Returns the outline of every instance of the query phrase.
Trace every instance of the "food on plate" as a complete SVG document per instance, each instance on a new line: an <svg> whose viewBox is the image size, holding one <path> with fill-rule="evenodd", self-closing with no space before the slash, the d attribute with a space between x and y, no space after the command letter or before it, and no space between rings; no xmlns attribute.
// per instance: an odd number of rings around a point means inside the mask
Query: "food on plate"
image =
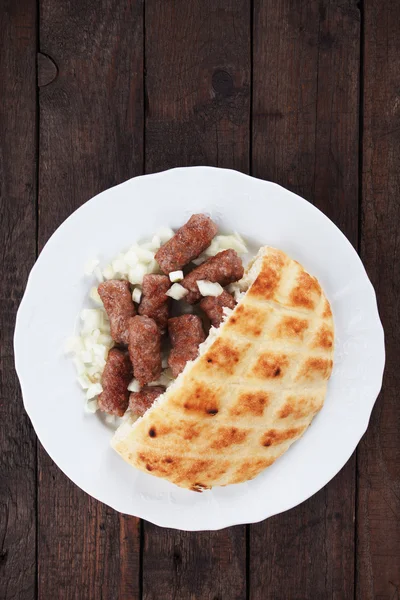
<svg viewBox="0 0 400 600"><path fill-rule="evenodd" d="M234 309L236 302L232 295L224 290L220 295L216 297L210 296L205 297L200 301L199 306L209 318L213 327L218 328L222 322L224 318L224 308Z"/></svg>
<svg viewBox="0 0 400 600"><path fill-rule="evenodd" d="M172 348L168 360L168 364L171 369L173 377L177 377L182 372L185 367L187 362L193 360L197 357L199 345L204 341L206 337L203 329L203 325L199 316L191 314L186 314L168 320L168 330L170 337Z"/></svg>
<svg viewBox="0 0 400 600"><path fill-rule="evenodd" d="M127 387L132 377L132 365L128 353L120 350L116 348L112 348L109 352L103 374L101 383L103 391L98 397L98 404L100 409L107 413L112 415L123 416L128 407L129 401L129 392Z"/></svg>
<svg viewBox="0 0 400 600"><path fill-rule="evenodd" d="M311 275L297 262L281 251L264 246L248 267L238 286L244 294L233 310L200 347L200 355L193 361L188 363L176 380L136 422L131 416L117 429L112 441L113 448L134 467L195 491L249 480L269 466L303 434L323 404L333 364L334 336L333 318L329 303L317 279Z"/></svg>
<svg viewBox="0 0 400 600"><path fill-rule="evenodd" d="M156 380L160 377L162 369L161 342L161 333L155 321L147 316L135 316L130 319L128 327L129 331L129 353L133 368L135 377L142 386Z"/></svg>
<svg viewBox="0 0 400 600"><path fill-rule="evenodd" d="M190 217L188 222L180 228L172 238L157 251L155 258L162 270L166 274L179 270L201 254L210 244L218 230L216 224L207 216L203 214L195 214Z"/></svg>
<svg viewBox="0 0 400 600"><path fill-rule="evenodd" d="M141 390L137 392L131 393L129 400L129 407L132 414L138 417L143 416L147 410L151 407L154 402L159 396L165 392L166 388L163 386L144 386Z"/></svg>
<svg viewBox="0 0 400 600"><path fill-rule="evenodd" d="M241 259L234 250L231 249L220 252L193 270L182 280L181 285L190 292L185 296L185 300L192 305L201 298L201 293L197 284L197 280L205 280L218 283L223 287L242 278L244 271Z"/></svg>
<svg viewBox="0 0 400 600"><path fill-rule="evenodd" d="M156 274L146 274L143 279L141 301L138 311L139 315L145 315L155 320L161 331L165 331L167 324L169 313L169 298L166 294L172 284L168 276Z"/></svg>
<svg viewBox="0 0 400 600"><path fill-rule="evenodd" d="M136 312L128 282L119 280L112 280L101 283L98 287L98 292L107 313L110 322L111 336L116 343L127 345L129 340L128 329L128 323L130 318L135 316Z"/></svg>

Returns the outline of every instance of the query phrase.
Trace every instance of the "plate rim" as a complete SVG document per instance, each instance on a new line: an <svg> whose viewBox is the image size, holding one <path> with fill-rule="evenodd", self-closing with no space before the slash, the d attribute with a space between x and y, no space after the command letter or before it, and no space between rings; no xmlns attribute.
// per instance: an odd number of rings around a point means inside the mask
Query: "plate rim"
<svg viewBox="0 0 400 600"><path fill-rule="evenodd" d="M379 336L379 360L376 367L375 386L367 396L371 399L366 403L365 412L360 415L359 426L354 435L355 446L346 460L334 473L330 473L323 479L323 483L311 493L306 492L300 499L296 496L295 501L286 503L281 510L271 512L267 510L263 516L255 519L240 517L224 520L220 523L209 522L206 527L195 525L191 528L186 521L184 528L180 523L174 523L172 515L166 511L155 515L138 514L137 517L142 518L158 526L187 531L215 531L236 525L251 524L259 522L292 509L313 496L329 483L343 468L351 457L368 427L371 417L373 408L379 395L382 385L386 359L384 330L380 316L376 293L363 263L358 253L349 240L334 222L316 206L301 196L276 183L251 176L236 170L217 167L203 166L192 166L188 167L177 167L150 174L141 175L134 177L102 191L86 201L74 211L59 225L46 242L30 271L22 298L17 311L13 338L15 367L20 384L24 408L31 422L38 440L52 460L68 479L90 496L117 511L122 512L111 502L106 502L90 491L83 485L79 484L62 468L58 464L49 450L42 441L38 431L36 417L30 411L24 382L23 369L17 347L21 344L21 320L29 294L31 284L43 254L49 252L54 239L67 222L75 218L77 213L86 210L88 206L96 202L98 198L137 179L153 179L169 175L174 172L203 171L216 171L223 172L229 176L239 177L278 188L303 203L303 208L312 211L316 211L335 228L344 243L350 248L360 267L373 301L374 332Z"/></svg>

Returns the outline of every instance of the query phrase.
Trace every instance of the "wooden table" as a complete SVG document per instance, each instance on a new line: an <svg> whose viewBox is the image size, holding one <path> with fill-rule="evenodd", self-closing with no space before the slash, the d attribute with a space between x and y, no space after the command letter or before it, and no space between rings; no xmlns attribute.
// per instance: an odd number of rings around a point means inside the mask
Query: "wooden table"
<svg viewBox="0 0 400 600"><path fill-rule="evenodd" d="M95 0L0 0L0 253L0 466L0 599L163 599L384 600L400 599L400 489L399 418L400 148L400 0L373 0ZM166 530L117 513L84 494L63 475L40 446L24 410L13 364L12 340L15 314L31 267L48 237L73 210L97 193L131 177L176 166L200 164L234 168L282 184L315 204L340 227L360 253L376 291L386 334L388 356L385 381L367 433L346 466L324 489L296 509L258 524L209 533L188 533Z"/></svg>

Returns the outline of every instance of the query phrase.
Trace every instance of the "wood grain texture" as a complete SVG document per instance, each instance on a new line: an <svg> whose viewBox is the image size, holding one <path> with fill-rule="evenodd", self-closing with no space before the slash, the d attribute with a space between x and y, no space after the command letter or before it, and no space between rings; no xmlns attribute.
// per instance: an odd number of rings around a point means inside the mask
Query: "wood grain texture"
<svg viewBox="0 0 400 600"><path fill-rule="evenodd" d="M152 172L176 166L205 164L238 169L247 173L249 164L250 118L250 2L239 0L197 1L176 0L169 2L158 0L147 0L145 17L146 93L147 99L145 143L145 158L146 172ZM144 522L143 575L143 597L148 600L179 598L202 600L219 598L240 599L246 597L246 558L245 527L230 528L219 532L189 533L163 529Z"/></svg>
<svg viewBox="0 0 400 600"><path fill-rule="evenodd" d="M40 4L40 45L39 70L40 96L39 242L40 248L56 228L73 210L98 192L142 172L143 166L143 9L141 0L117 3L106 1L42 0ZM38 461L39 473L38 507L39 599L133 599L139 597L140 534L138 520L122 516L85 495L68 480L41 448Z"/></svg>
<svg viewBox="0 0 400 600"><path fill-rule="evenodd" d="M380 2L376 0L365 0L364 5L364 58L363 137L361 254L368 273L377 292L379 309L385 332L386 353L387 357L383 388L374 410L367 432L360 444L358 452L358 489L357 598L361 600L394 600L400 597L400 446L399 442L400 420L399 401L400 375L398 363L400 352L400 200L400 1Z"/></svg>
<svg viewBox="0 0 400 600"><path fill-rule="evenodd" d="M358 236L358 93L360 17L356 2L317 1L307 2L255 0L254 7L253 88L253 175L279 183L312 201L340 226L356 247ZM275 599L326 598L345 599L354 597L354 553L355 461L353 456L336 478L314 497L293 510L250 528L250 598Z"/></svg>
<svg viewBox="0 0 400 600"><path fill-rule="evenodd" d="M0 599L7 600L15 599L30 600L35 597L36 577L36 442L29 420L24 411L13 359L13 335L16 311L24 290L29 271L36 257L36 112L36 5L32 0L22 0L18 3L4 1L0 3L0 234L0 523Z"/></svg>
<svg viewBox="0 0 400 600"><path fill-rule="evenodd" d="M176 166L207 165L234 168L247 172L249 163L250 81L250 0L196 0L189 2L182 0L165 1L159 0L148 0L145 5L146 41L145 51L146 57L146 172L154 172Z"/></svg>

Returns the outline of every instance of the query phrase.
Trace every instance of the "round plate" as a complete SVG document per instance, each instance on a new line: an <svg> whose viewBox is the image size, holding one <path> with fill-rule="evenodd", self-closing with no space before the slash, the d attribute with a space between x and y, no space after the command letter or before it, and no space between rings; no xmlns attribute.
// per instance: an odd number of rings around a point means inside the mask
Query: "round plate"
<svg viewBox="0 0 400 600"><path fill-rule="evenodd" d="M121 512L143 518L161 526L190 530L212 530L243 523L256 522L296 506L321 489L346 463L367 427L373 405L380 390L385 359L383 330L379 318L374 290L355 250L335 225L311 204L276 184L255 179L234 171L204 167L176 169L157 174L134 178L91 199L68 218L48 241L30 275L26 291L18 312L15 335L15 358L26 410L43 446L62 471L77 485L92 496ZM332 306L336 331L335 362L324 407L303 437L269 468L252 481L200 493L180 489L172 484L136 470L124 462L109 446L113 431L97 416L84 413L84 395L77 383L73 364L63 351L66 338L73 334L79 312L86 303L92 282L83 273L84 264L89 258L98 257L105 263L134 242L151 237L160 226L180 227L193 213L208 212L224 232L239 231L255 248L266 244L283 250L319 279Z"/></svg>

